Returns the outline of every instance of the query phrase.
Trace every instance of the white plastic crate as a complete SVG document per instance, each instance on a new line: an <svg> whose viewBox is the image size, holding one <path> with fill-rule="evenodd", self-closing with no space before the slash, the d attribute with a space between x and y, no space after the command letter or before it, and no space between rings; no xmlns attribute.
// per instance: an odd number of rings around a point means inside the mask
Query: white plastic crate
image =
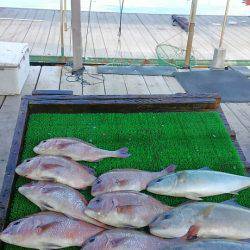
<svg viewBox="0 0 250 250"><path fill-rule="evenodd" d="M20 94L24 84L28 76L30 68L29 59L29 51L28 44L24 43L20 43L0 42L0 95L11 95Z"/></svg>

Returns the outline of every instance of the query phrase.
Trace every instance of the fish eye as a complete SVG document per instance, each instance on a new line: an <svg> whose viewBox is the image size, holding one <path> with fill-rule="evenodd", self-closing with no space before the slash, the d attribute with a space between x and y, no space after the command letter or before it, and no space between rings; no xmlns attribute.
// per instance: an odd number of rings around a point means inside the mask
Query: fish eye
<svg viewBox="0 0 250 250"><path fill-rule="evenodd" d="M18 222L14 222L13 225L15 226L21 223L19 222L21 221L16 221Z"/></svg>
<svg viewBox="0 0 250 250"><path fill-rule="evenodd" d="M165 214L164 217L164 219L168 219L172 217L171 216L170 214Z"/></svg>
<svg viewBox="0 0 250 250"><path fill-rule="evenodd" d="M90 244L91 243L95 241L95 237L91 237L89 240Z"/></svg>
<svg viewBox="0 0 250 250"><path fill-rule="evenodd" d="M160 183L163 179L164 178L160 178L156 180L156 183Z"/></svg>
<svg viewBox="0 0 250 250"><path fill-rule="evenodd" d="M96 201L96 203L100 203L101 202L101 198L97 198Z"/></svg>
<svg viewBox="0 0 250 250"><path fill-rule="evenodd" d="M96 181L96 184L100 184L101 182L100 178L99 180L98 178Z"/></svg>

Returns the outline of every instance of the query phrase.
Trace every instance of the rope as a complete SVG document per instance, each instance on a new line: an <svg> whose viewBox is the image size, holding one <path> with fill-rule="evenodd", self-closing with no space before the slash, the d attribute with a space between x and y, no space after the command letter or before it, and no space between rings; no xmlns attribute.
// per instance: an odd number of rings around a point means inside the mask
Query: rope
<svg viewBox="0 0 250 250"><path fill-rule="evenodd" d="M104 78L98 74L89 73L84 66L80 69L74 72L73 71L73 63L71 62L64 65L66 66L64 66L66 73L65 72L66 80L66 81L71 83L75 82L79 82L83 87L86 86L94 85L99 84L103 84L104 82ZM93 0L90 0L88 12L87 27L87 29L85 37L84 54L84 58L86 58L87 48L88 42L88 37L90 32L92 35L92 29L90 24L91 18L92 4ZM87 75L90 78L95 79L96 81L92 83L91 83L86 79Z"/></svg>
<svg viewBox="0 0 250 250"><path fill-rule="evenodd" d="M86 58L86 54L88 42L89 30L90 28L92 34L92 29L90 25L91 16L92 4L93 0L90 0L88 12L87 27L87 29L85 37L85 41L84 54L84 58Z"/></svg>

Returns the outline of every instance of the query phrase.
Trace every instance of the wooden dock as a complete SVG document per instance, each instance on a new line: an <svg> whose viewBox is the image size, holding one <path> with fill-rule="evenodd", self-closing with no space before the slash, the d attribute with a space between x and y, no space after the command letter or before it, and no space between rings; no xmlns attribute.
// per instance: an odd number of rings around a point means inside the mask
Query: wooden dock
<svg viewBox="0 0 250 250"><path fill-rule="evenodd" d="M119 13L92 12L91 15L90 26L86 51L83 56L90 58L114 58L118 57L122 54L122 58L157 59L155 49L158 44L165 43L185 49L187 34L181 28L172 26L171 15L133 14L124 14L122 27L121 48L121 53L117 48L117 39L119 20ZM6 8L0 8L0 41L25 42L29 44L31 51L31 55L42 56L60 56L61 51L60 42L60 12L53 10ZM227 49L227 60L250 60L250 18L246 16L244 17L229 17L229 22L225 37L225 46ZM194 54L197 59L203 60L212 59L214 47L218 46L220 30L220 24L223 18L222 16L198 16L197 21L194 45ZM65 56L72 56L71 28L65 32ZM88 12L82 12L82 30L84 47L86 42L87 22ZM68 20L70 20L70 12L67 12Z"/></svg>
<svg viewBox="0 0 250 250"><path fill-rule="evenodd" d="M136 94L140 95L185 93L185 91L175 79L174 77L131 75L96 75L96 67L87 67L88 74L94 74L95 78L85 75L88 84L82 85L78 82L67 82L66 77L67 70L60 66L50 67L52 66L32 66L29 76L22 91L22 95L27 95L31 94L33 90L72 90L75 95L117 95ZM8 157L20 103L21 96L0 96L0 142L0 187L1 185ZM250 103L223 103L222 107L232 129L236 131L237 137L247 159L250 163Z"/></svg>

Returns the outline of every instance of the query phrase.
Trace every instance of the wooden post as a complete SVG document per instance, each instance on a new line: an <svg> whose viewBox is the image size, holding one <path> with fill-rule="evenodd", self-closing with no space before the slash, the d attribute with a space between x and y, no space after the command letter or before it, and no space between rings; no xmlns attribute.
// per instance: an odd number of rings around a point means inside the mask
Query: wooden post
<svg viewBox="0 0 250 250"><path fill-rule="evenodd" d="M188 39L186 49L185 64L185 68L189 68L190 66L190 59L192 50L193 38L194 38L195 22L197 8L198 0L192 0L192 3L190 15L190 21L188 35Z"/></svg>
<svg viewBox="0 0 250 250"><path fill-rule="evenodd" d="M81 22L81 1L79 0L71 0L71 11L72 15L71 24L72 31L73 49L73 71L76 71L82 68L83 65L82 60L83 49L82 44Z"/></svg>
<svg viewBox="0 0 250 250"><path fill-rule="evenodd" d="M64 0L64 31L67 31L68 30L67 23L67 0Z"/></svg>
<svg viewBox="0 0 250 250"><path fill-rule="evenodd" d="M230 0L227 0L226 10L225 11L224 20L222 26L221 36L220 39L219 48L222 48L224 39L225 31L227 22L228 14L229 10Z"/></svg>
<svg viewBox="0 0 250 250"><path fill-rule="evenodd" d="M64 57L64 31L63 27L64 19L64 11L63 4L63 0L61 0L60 3L60 33L61 49L61 56Z"/></svg>

